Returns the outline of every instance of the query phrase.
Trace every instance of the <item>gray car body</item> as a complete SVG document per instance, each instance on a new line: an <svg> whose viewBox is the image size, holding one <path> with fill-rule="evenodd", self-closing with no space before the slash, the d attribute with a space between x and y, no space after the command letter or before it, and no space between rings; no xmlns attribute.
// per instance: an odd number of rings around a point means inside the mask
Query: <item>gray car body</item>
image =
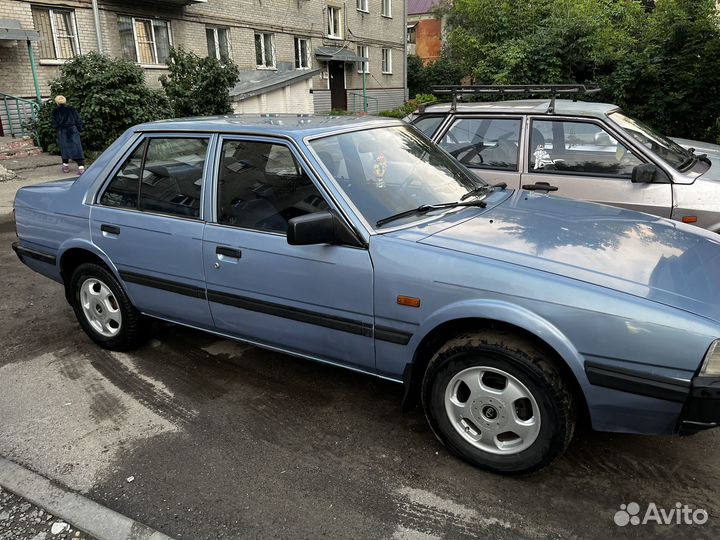
<svg viewBox="0 0 720 540"><path fill-rule="evenodd" d="M409 120L413 122L421 117L442 116L443 120L432 133L426 133L436 142L440 142L456 118L521 118L523 127L519 143L518 171L503 171L481 168L473 169L476 174L488 182L501 181L516 189L525 184L547 182L559 188L553 195L618 206L680 221L684 218L696 218L694 224L714 232L720 232L720 146L683 139L675 139L681 146L694 148L697 152L706 153L710 163L708 169L701 173L691 170L682 172L628 135L609 115L621 109L611 104L557 100L553 114L547 113L551 101L546 100L520 100L484 103L459 103L455 108L448 104L429 105ZM597 123L643 161L657 165L672 181L666 184L634 184L629 179L607 178L595 176L558 174L529 169L530 125L533 120L579 120Z"/></svg>

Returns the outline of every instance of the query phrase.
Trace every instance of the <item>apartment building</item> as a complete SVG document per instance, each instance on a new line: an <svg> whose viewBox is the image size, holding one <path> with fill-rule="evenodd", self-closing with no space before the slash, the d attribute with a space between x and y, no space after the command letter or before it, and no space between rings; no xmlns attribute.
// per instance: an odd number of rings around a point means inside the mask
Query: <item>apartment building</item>
<svg viewBox="0 0 720 540"><path fill-rule="evenodd" d="M241 68L241 77L231 93L236 112L325 112L333 109L364 110L363 86L369 113L399 106L405 99L406 62L405 47L406 9L404 0L49 0L35 2L24 0L0 0L0 93L32 99L36 94L32 65L36 66L37 86L42 97L49 95L49 81L56 77L60 66L75 55L95 51L115 57L124 57L143 66L148 85L159 86L158 78L167 71L166 63L170 48L180 46L199 55L228 56Z"/></svg>

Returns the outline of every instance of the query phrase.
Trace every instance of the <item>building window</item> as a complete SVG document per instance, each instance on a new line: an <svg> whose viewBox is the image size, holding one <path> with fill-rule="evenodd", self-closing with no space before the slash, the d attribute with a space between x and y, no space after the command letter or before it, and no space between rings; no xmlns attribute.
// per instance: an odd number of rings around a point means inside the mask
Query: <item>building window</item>
<svg viewBox="0 0 720 540"><path fill-rule="evenodd" d="M309 51L309 43L308 39L300 38L296 37L294 41L295 43L295 69L309 69L311 66Z"/></svg>
<svg viewBox="0 0 720 540"><path fill-rule="evenodd" d="M381 15L387 17L392 17L392 0L382 0L382 4Z"/></svg>
<svg viewBox="0 0 720 540"><path fill-rule="evenodd" d="M121 51L123 57L141 64L166 64L172 44L169 21L157 19L151 19L137 18L118 14L117 20L120 37Z"/></svg>
<svg viewBox="0 0 720 540"><path fill-rule="evenodd" d="M207 27L206 32L208 51L208 56L218 59L230 58L229 33L229 28Z"/></svg>
<svg viewBox="0 0 720 540"><path fill-rule="evenodd" d="M369 12L368 5L368 0L356 0L356 6L357 10L365 12Z"/></svg>
<svg viewBox="0 0 720 540"><path fill-rule="evenodd" d="M328 6L327 10L328 16L328 37L342 39L343 35L342 22L342 12L340 7Z"/></svg>
<svg viewBox="0 0 720 540"><path fill-rule="evenodd" d="M392 49L382 48L382 74L392 74Z"/></svg>
<svg viewBox="0 0 720 540"><path fill-rule="evenodd" d="M412 25L408 25L407 28L407 43L411 44L415 44L416 42L416 24Z"/></svg>
<svg viewBox="0 0 720 540"><path fill-rule="evenodd" d="M32 6L32 14L34 26L40 34L39 51L40 59L69 59L76 55L80 52L74 11L43 8Z"/></svg>
<svg viewBox="0 0 720 540"><path fill-rule="evenodd" d="M269 69L275 69L274 46L273 34L267 33L255 33L255 44L256 64L258 68Z"/></svg>
<svg viewBox="0 0 720 540"><path fill-rule="evenodd" d="M368 46L357 46L357 56L364 58L369 58L369 50ZM358 73L369 73L369 60L358 63Z"/></svg>

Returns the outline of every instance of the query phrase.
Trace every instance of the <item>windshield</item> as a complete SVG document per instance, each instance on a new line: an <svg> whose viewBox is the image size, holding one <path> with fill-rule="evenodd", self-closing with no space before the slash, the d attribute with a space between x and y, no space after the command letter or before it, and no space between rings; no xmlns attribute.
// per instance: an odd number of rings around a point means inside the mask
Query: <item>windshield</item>
<svg viewBox="0 0 720 540"><path fill-rule="evenodd" d="M398 126L361 130L322 138L311 141L310 145L348 197L368 222L374 224L380 219L424 205L431 205L457 201L466 193L485 184L444 152L408 127ZM416 215L405 219L417 219Z"/></svg>
<svg viewBox="0 0 720 540"><path fill-rule="evenodd" d="M612 120L637 141L666 161L671 164L674 168L679 169L683 166L689 164L688 159L692 156L689 152L673 141L639 121L630 118L618 112L613 112L609 116Z"/></svg>

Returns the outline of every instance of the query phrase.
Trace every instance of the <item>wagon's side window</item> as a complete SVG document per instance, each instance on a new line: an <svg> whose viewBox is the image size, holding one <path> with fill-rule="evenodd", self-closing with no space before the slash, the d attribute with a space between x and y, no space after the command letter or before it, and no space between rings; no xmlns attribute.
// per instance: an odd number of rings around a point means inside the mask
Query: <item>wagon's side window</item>
<svg viewBox="0 0 720 540"><path fill-rule="evenodd" d="M228 140L223 142L218 175L217 204L217 218L219 223L268 232L286 233L289 220L295 217L328 209L328 205L309 177L295 159L289 148L282 144L254 141Z"/></svg>
<svg viewBox="0 0 720 540"><path fill-rule="evenodd" d="M146 145L146 141L143 141L132 153L118 171L109 184L100 199L102 205L114 207L136 209L138 200L139 182Z"/></svg>

